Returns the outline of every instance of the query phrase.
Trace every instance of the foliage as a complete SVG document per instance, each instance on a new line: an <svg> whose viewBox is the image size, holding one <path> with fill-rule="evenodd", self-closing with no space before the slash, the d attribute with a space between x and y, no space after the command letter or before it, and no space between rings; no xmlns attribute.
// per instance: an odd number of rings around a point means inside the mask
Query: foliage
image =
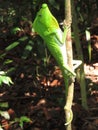
<svg viewBox="0 0 98 130"><path fill-rule="evenodd" d="M24 122L27 123L31 121L28 117L24 116L19 117L21 118L15 118L15 122L19 122L20 127L23 128L23 124Z"/></svg>
<svg viewBox="0 0 98 130"><path fill-rule="evenodd" d="M3 102L1 103L0 104L0 108L8 108L8 102Z"/></svg>
<svg viewBox="0 0 98 130"><path fill-rule="evenodd" d="M89 30L87 30L85 31L86 35L86 39L88 42L88 49L89 59L89 63L91 60L91 35Z"/></svg>
<svg viewBox="0 0 98 130"><path fill-rule="evenodd" d="M0 71L0 85L1 87L2 83L6 84L10 86L10 84L14 84L13 83L10 77L6 75L7 74L3 71Z"/></svg>
<svg viewBox="0 0 98 130"><path fill-rule="evenodd" d="M8 111L0 110L0 116L7 120L9 120L10 122L10 125L14 123L18 123L21 128L23 128L24 123L26 123L31 122L30 118L29 118L26 116L22 116L19 118L17 117L13 119L13 121L10 121L10 117L10 115ZM8 108L9 107L8 102L2 102L1 104L0 102L0 107L1 109ZM3 130L3 126L0 125L0 130L2 129Z"/></svg>
<svg viewBox="0 0 98 130"><path fill-rule="evenodd" d="M9 120L10 118L10 116L8 112L6 111L0 111L0 115L6 119Z"/></svg>

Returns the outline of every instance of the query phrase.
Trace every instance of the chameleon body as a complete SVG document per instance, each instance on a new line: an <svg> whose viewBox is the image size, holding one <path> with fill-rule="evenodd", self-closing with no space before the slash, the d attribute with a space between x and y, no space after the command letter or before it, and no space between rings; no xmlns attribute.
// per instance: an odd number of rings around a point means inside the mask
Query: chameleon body
<svg viewBox="0 0 98 130"><path fill-rule="evenodd" d="M56 60L59 65L61 70L63 74L64 80L68 80L65 78L71 77L69 78L74 77L75 77L75 73L71 70L67 64L66 48L65 45L63 36L63 32L61 30L57 21L50 11L47 5L48 4L42 4L42 6L38 13L37 14L35 19L33 23L34 30L42 37L46 44L49 50L53 56Z"/></svg>

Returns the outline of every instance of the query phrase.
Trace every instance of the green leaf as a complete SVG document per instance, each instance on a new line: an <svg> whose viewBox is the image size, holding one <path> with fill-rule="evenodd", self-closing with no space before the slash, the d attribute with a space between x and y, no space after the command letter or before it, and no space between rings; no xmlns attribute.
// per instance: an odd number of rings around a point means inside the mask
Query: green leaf
<svg viewBox="0 0 98 130"><path fill-rule="evenodd" d="M26 59L29 55L32 50L34 42L30 40L24 49L22 57L22 59Z"/></svg>
<svg viewBox="0 0 98 130"><path fill-rule="evenodd" d="M16 69L15 67L11 67L11 68L7 70L7 74L10 75L14 73Z"/></svg>
<svg viewBox="0 0 98 130"><path fill-rule="evenodd" d="M6 72L2 71L0 71L0 84L1 86L3 82L4 83L8 85L13 84L13 83L10 77L8 76L6 76Z"/></svg>
<svg viewBox="0 0 98 130"><path fill-rule="evenodd" d="M11 50L20 44L20 43L21 42L18 41L14 42L4 49L7 51L10 51Z"/></svg>
<svg viewBox="0 0 98 130"><path fill-rule="evenodd" d="M86 40L89 41L90 41L90 31L87 30L85 31L86 35Z"/></svg>
<svg viewBox="0 0 98 130"><path fill-rule="evenodd" d="M3 59L6 55L6 53L2 53L4 54L0 54L0 59Z"/></svg>
<svg viewBox="0 0 98 130"><path fill-rule="evenodd" d="M87 30L85 31L86 35L86 39L88 42L88 51L89 57L89 61L91 61L91 36L90 31Z"/></svg>
<svg viewBox="0 0 98 130"><path fill-rule="evenodd" d="M26 36L23 37L19 39L19 40L12 43L4 49L6 50L4 51L9 51L16 47L22 42L23 42L29 38Z"/></svg>
<svg viewBox="0 0 98 130"><path fill-rule="evenodd" d="M1 102L0 105L1 108L8 108L8 102Z"/></svg>
<svg viewBox="0 0 98 130"><path fill-rule="evenodd" d="M20 127L23 128L23 123L26 122L27 123L31 121L30 118L26 117L27 116L23 116L19 118L15 118L15 122L19 122Z"/></svg>
<svg viewBox="0 0 98 130"><path fill-rule="evenodd" d="M4 117L4 118L9 120L10 118L10 116L8 112L6 111L0 111L0 115Z"/></svg>
<svg viewBox="0 0 98 130"><path fill-rule="evenodd" d="M14 84L13 83L10 77L2 75L0 75L0 85L3 83L9 85L10 87L10 84Z"/></svg>
<svg viewBox="0 0 98 130"><path fill-rule="evenodd" d="M30 122L31 121L30 118L26 117L27 116L22 116L20 119L20 121L25 122Z"/></svg>
<svg viewBox="0 0 98 130"><path fill-rule="evenodd" d="M20 119L20 123L19 124L22 129L23 127L23 123L26 122L27 123L31 121L28 117L24 116L23 115Z"/></svg>
<svg viewBox="0 0 98 130"><path fill-rule="evenodd" d="M18 40L22 42L28 39L28 37L26 36L22 37Z"/></svg>
<svg viewBox="0 0 98 130"><path fill-rule="evenodd" d="M18 27L16 27L12 29L11 32L12 34L16 34L19 30L20 31L22 30Z"/></svg>
<svg viewBox="0 0 98 130"><path fill-rule="evenodd" d="M6 73L4 71L0 71L0 75L5 75Z"/></svg>
<svg viewBox="0 0 98 130"><path fill-rule="evenodd" d="M13 62L13 60L8 59L6 60L5 60L3 64L5 64L3 65L9 64Z"/></svg>

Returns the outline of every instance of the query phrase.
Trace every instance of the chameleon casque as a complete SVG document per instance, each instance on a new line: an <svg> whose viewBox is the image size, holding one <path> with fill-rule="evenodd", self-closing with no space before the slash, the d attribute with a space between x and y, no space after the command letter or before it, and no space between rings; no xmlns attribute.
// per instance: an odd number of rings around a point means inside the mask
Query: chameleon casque
<svg viewBox="0 0 98 130"><path fill-rule="evenodd" d="M35 31L36 32L40 35L45 42L49 50L53 56L56 60L58 64L59 65L63 75L65 83L68 83L69 79L74 78L76 74L72 71L67 64L67 60L66 49L65 42L63 36L64 36L62 30L61 30L57 21L50 11L47 5L47 4L44 3L39 11L36 16L33 23L33 27Z"/></svg>

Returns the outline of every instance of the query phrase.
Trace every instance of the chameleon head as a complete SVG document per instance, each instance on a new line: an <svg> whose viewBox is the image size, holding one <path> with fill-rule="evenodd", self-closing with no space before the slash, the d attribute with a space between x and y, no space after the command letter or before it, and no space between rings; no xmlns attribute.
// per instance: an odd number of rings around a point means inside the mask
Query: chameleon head
<svg viewBox="0 0 98 130"><path fill-rule="evenodd" d="M55 30L59 28L59 25L57 21L53 15L51 13L49 9L47 4L45 3L43 3L40 10L39 10L33 23L34 30L40 35L40 36L45 38L45 36L50 34L54 32Z"/></svg>
<svg viewBox="0 0 98 130"><path fill-rule="evenodd" d="M46 3L44 3L43 5L42 3L42 8L44 8L48 7Z"/></svg>

